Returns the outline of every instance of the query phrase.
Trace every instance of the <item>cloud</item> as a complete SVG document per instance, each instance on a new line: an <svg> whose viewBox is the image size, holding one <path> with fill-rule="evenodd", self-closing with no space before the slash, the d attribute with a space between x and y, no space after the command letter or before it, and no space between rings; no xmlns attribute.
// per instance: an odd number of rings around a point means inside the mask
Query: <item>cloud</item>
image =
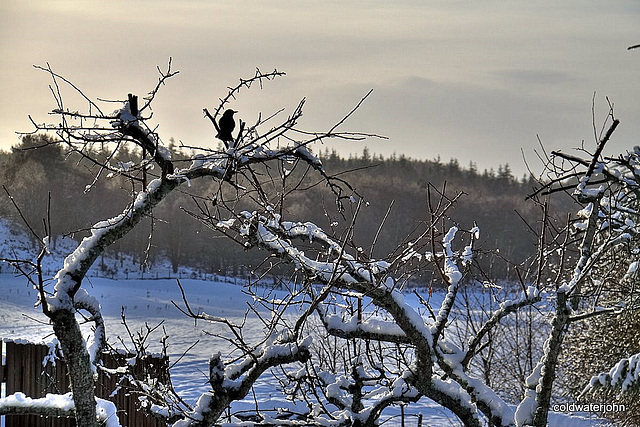
<svg viewBox="0 0 640 427"><path fill-rule="evenodd" d="M494 72L495 78L511 86L526 86L539 85L552 86L559 85L574 81L575 77L561 71L555 70L518 69L510 69L506 70L497 70Z"/></svg>
<svg viewBox="0 0 640 427"><path fill-rule="evenodd" d="M538 148L537 134L541 135L552 147L569 149L591 135L590 97L585 98L582 107L537 95L533 92L523 90L513 91L487 86L435 81L431 79L418 76L407 76L392 83L374 86L374 92L361 109L348 123L348 129L382 134L390 139L381 141L369 140L358 145L350 144L351 152L358 153L367 145L372 152L385 154L401 153L414 158L432 159L439 157L444 159L457 158L463 166L473 161L482 169L496 168L501 164L509 163L517 174L524 173L525 169L522 154L523 149L528 157L534 157L533 150ZM350 85L326 90L318 103L336 106L340 101L345 108L353 104L368 88L364 85ZM330 123L331 110L317 111L314 117Z"/></svg>
<svg viewBox="0 0 640 427"><path fill-rule="evenodd" d="M265 90L241 95L235 105L245 120L267 111L293 106L305 95L308 100L302 124L310 130L321 130L337 121L372 87L374 93L348 123L348 128L390 136L388 141L341 144L341 153L360 152L366 143L375 153L402 153L419 158L459 157L463 165L470 159L488 167L507 162L516 170L522 163L519 148L535 146L538 132L554 146L570 147L591 136L591 99L594 91L610 96L623 118L619 139L636 144L639 124L635 124L640 113L637 72L640 68L640 54L625 47L638 42L638 2L628 1L584 7L584 2L465 2L373 1L369 2L245 1L226 3L197 0L178 2L166 0L131 2L118 0L100 3L64 0L60 2L26 2L8 0L0 3L1 97L0 147L6 149L15 142L14 129L29 130L27 113L42 121L52 104L47 91L48 77L32 70L31 64L48 62L93 97L122 98L127 92L145 93L156 83L155 65L163 66L171 55L180 74L163 88L154 112L163 134L195 145L211 141L210 128L201 116L202 107L209 107L240 77L251 75L256 66L266 71L275 68L288 72L287 77L267 85Z"/></svg>

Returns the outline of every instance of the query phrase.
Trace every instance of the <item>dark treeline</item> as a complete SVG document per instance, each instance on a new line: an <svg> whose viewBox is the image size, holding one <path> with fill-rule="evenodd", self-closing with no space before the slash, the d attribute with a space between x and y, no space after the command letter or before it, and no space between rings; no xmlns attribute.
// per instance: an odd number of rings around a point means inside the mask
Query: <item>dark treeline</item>
<svg viewBox="0 0 640 427"><path fill-rule="evenodd" d="M414 160L403 155L386 158L372 154L366 148L360 156L341 157L335 152L324 151L321 156L327 172L349 182L368 203L361 205L357 218L354 244L379 258L391 253L428 219L428 192L445 189L447 195L452 196L461 191L465 193L446 218L466 229L478 225L481 236L478 247L488 254L480 259L484 268L495 276L507 278L513 274L512 263L517 264L534 255L541 209L525 198L534 184L533 180L514 177L508 165L498 166L497 171L479 172L473 163L462 168L455 158L446 163L439 160ZM95 222L119 214L136 192L130 181L119 176L96 179L100 165L88 164L76 153L67 154L62 147L41 136L27 136L9 152L0 152L0 181L21 208L23 214L34 228L44 235L42 218L47 217L47 207L50 193L52 235L69 235L78 240L85 236L90 226ZM257 253L245 253L240 246L235 246L226 238L215 234L182 210L193 208L192 194L205 196L214 194L220 184L211 180L208 187L199 182L177 197L164 201L153 220L149 219L111 249L115 252L129 253L152 263L159 255L168 258L176 270L179 266L197 267L208 273L221 272L232 274L260 265L264 255ZM292 165L278 165L279 169L290 167L294 170L286 179L298 189L288 194L282 210L284 219L292 221L312 221L327 230L345 227L349 223L336 212L333 193L324 185L316 185L318 178L299 170ZM4 190L0 200L0 216L20 223L20 218ZM108 159L111 164L139 161L139 154L120 150L117 158ZM171 146L175 157L189 157L180 147Z"/></svg>

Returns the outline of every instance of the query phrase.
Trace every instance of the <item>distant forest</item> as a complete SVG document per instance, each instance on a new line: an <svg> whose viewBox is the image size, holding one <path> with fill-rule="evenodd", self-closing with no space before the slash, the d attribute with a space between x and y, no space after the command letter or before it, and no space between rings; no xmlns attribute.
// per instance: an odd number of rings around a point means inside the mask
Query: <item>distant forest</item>
<svg viewBox="0 0 640 427"><path fill-rule="evenodd" d="M371 154L366 147L360 156L341 157L334 151L325 150L320 156L328 175L337 175L349 183L368 202L361 206L357 219L354 244L377 257L387 256L428 218L427 195L444 189L450 198L460 191L465 193L449 214L449 220L468 230L476 224L480 229L479 249L481 266L495 277L514 278L514 266L525 262L534 255L540 227L541 209L534 202L524 200L536 183L529 177L515 178L508 165L500 165L494 170L480 172L473 163L464 168L455 160L415 160L400 154L385 158ZM0 196L0 216L18 224L21 220L9 199L7 192L12 196L33 228L41 230L50 196L52 235L69 235L79 241L94 223L118 214L132 197L134 190L131 182L119 176L95 178L100 171L98 165L88 164L76 153L67 154L62 146L54 144L44 136L27 136L9 152L0 151L0 181L6 189ZM180 266L196 267L208 273L237 274L259 266L265 257L261 252L246 252L238 245L208 229L185 212L194 206L193 196L206 197L215 191L199 183L164 202L155 215L111 248L115 252L130 253L144 261L153 263L157 256L168 257L175 270ZM290 221L311 221L329 231L343 220L336 212L333 194L311 174L294 170L288 180L296 183L298 190L288 195L288 202L283 208L283 219ZM140 162L140 153L123 152L109 162ZM190 163L188 150L172 145L174 157L185 159L184 167ZM569 206L552 207L552 213L562 218ZM209 181L211 186L219 186L219 182Z"/></svg>

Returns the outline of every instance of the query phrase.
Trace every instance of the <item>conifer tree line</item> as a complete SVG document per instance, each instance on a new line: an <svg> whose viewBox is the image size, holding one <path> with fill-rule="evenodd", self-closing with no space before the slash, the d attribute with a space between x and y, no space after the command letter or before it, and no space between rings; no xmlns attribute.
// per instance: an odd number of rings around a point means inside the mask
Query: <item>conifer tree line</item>
<svg viewBox="0 0 640 427"><path fill-rule="evenodd" d="M505 279L515 278L517 266L533 255L537 237L534 233L541 213L533 203L524 200L536 182L532 177L515 178L509 165L500 165L494 170L479 172L474 162L463 168L455 158L446 163L437 158L433 160L418 160L402 155L393 155L387 158L373 154L366 147L361 155L339 156L335 150L319 153L327 171L344 177L368 202L359 208L356 225L357 245L375 257L390 253L408 239L407 230L418 230L427 211L428 192L446 191L449 195L462 191L461 202L452 210L451 219L464 227L472 227L475 220L481 227L480 248L501 248L500 253L488 252L479 259L485 270ZM134 195L132 184L122 177L111 176L106 180L95 180L100 168L76 153L68 153L47 135L27 135L9 151L0 151L0 181L5 188L1 193L0 217L19 223L21 219L7 198L12 195L30 224L39 224L49 215L52 219L52 235L67 235L77 240L85 236L96 217L115 214ZM181 265L196 268L206 273L238 274L258 267L263 260L259 253L245 252L241 246L230 245L228 240L205 229L201 222L184 218L201 197L207 197L206 190L200 194L185 192L164 202L155 214L109 250L131 254L140 259L140 269L148 269L160 256L169 259L175 273ZM263 174L287 175L287 179L296 190L287 195L287 204L283 207L287 217L305 219L335 230L348 226L341 217L331 217L324 205L333 203L333 196L326 186L307 176L304 168L282 165L282 170L262 170ZM113 164L139 164L141 153L119 150L117 158L108 159ZM191 155L188 149L172 144L173 157L188 164ZM67 201L70 196L84 193L82 206ZM553 208L560 218L569 206L558 206ZM288 189L274 188L276 194L283 194ZM46 213L49 199L51 212Z"/></svg>

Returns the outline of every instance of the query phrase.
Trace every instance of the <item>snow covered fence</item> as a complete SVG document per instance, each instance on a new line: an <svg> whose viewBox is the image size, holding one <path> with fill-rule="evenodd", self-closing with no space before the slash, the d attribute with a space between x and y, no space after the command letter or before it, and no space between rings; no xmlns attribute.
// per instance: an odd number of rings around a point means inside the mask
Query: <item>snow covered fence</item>
<svg viewBox="0 0 640 427"><path fill-rule="evenodd" d="M0 378L5 385L6 395L23 396L25 401L29 398L36 399L67 393L69 389L69 380L65 364L60 362L55 345L38 344L22 341L0 340L3 344L0 348L0 360L6 360L0 369ZM134 375L141 374L146 370L154 372L159 380L168 380L168 358L152 355L143 360L129 358L132 356L124 353L103 353L103 366L108 369L98 371L98 379L96 383L96 396L113 402L117 406L119 422L124 426L149 427L163 427L167 425L158 419L149 416L139 409L139 394L130 392L120 384L122 375L115 374L116 368L128 364L132 369ZM50 417L46 418L34 415L6 415L3 426L8 427L30 426L39 427L75 427L75 420Z"/></svg>

